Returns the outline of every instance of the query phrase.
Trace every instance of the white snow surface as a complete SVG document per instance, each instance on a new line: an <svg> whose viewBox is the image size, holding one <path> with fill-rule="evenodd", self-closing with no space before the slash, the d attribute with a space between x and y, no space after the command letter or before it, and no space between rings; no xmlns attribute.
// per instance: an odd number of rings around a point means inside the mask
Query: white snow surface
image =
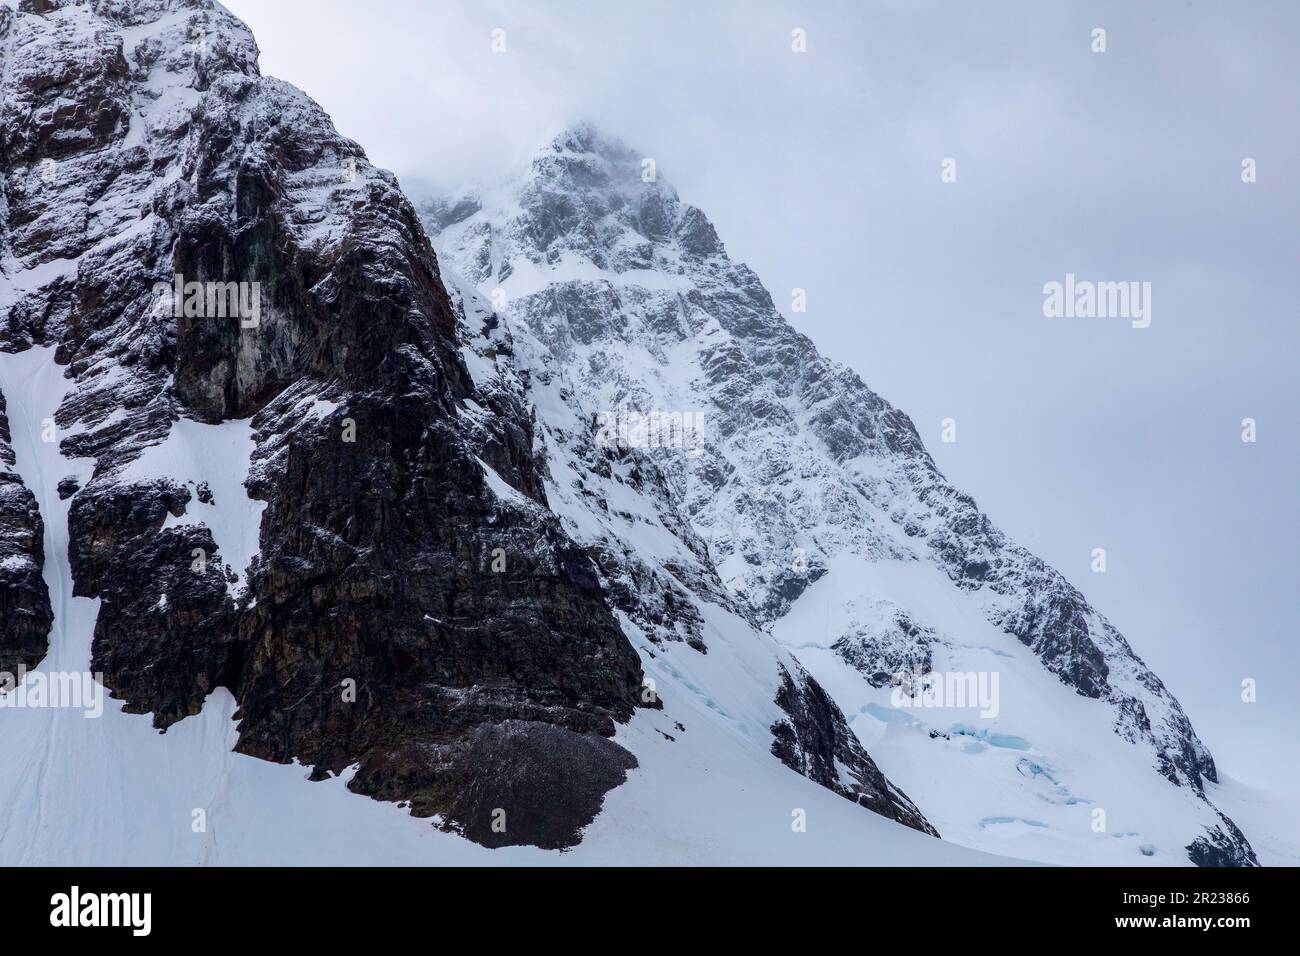
<svg viewBox="0 0 1300 956"><path fill-rule="evenodd" d="M1148 753L1111 732L1112 713L1105 703L1063 691L1059 682L1024 644L989 623L977 604L928 562L872 561L841 555L772 630L776 638L789 646L843 708L853 728L885 774L914 798L944 838L972 847L1039 861L1075 865L1189 865L1183 848L1206 817L1202 803L1148 769ZM997 716L982 716L979 707L904 707L891 700L891 687L875 688L827 643L872 612L854 601L866 593L912 611L944 639L933 647L935 672L995 672L999 675Z"/></svg>
<svg viewBox="0 0 1300 956"><path fill-rule="evenodd" d="M117 471L116 478L127 483L155 478L166 478L190 488L191 497L185 513L179 518L168 515L163 528L195 524L207 525L217 546L219 559L227 564L237 578L233 593L240 595L247 586L246 571L257 553L261 518L267 503L249 498L244 485L256 445L250 420L232 420L213 425L180 418L173 425L165 441L145 448L140 456ZM198 499L198 487L207 484L212 499L206 503Z"/></svg>

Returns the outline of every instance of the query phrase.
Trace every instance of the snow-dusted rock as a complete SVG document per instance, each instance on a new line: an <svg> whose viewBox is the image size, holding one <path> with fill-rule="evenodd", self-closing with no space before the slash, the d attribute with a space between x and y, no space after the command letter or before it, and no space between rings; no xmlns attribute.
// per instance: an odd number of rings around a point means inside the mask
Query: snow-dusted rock
<svg viewBox="0 0 1300 956"><path fill-rule="evenodd" d="M54 345L67 382L50 412L61 457L93 463L89 480L68 485L66 557L77 597L97 599L89 661L129 712L148 712L161 729L198 713L216 688L229 688L240 706L239 751L274 761L302 760L319 778L349 770L352 789L409 805L487 844L571 845L636 760L610 737L640 702L641 667L598 588L593 565L538 502L526 421L501 407L479 434L462 428L457 407L475 393L455 340L455 321L422 226L391 175L376 169L303 92L257 73L255 45L246 28L215 2L147 0L103 3L26 2L0 20L6 211L2 239L0 349L11 353ZM7 481L17 505L4 510L6 548L39 564L35 519L19 485ZM23 568L5 563L4 604L39 605ZM520 500L500 500L476 462L486 453ZM6 653L34 660L28 631L5 627ZM53 641L77 641L67 609L56 605ZM190 292L171 297L177 275L204 291L192 312ZM496 807L511 808L508 830L492 827ZM487 570L495 548L508 555L501 574ZM6 397L27 397L16 371ZM217 303L208 284L239 297Z"/></svg>
<svg viewBox="0 0 1300 956"><path fill-rule="evenodd" d="M658 592L653 556L684 588L774 633L830 689L887 773L909 790L945 837L1048 860L1252 863L1250 844L1208 801L1203 783L1216 780L1215 764L1178 703L1122 636L1062 575L1010 540L938 471L908 417L870 390L851 370L824 357L782 318L754 272L730 258L702 211L683 203L663 177L645 177L641 155L584 124L567 129L541 150L523 175L473 194L425 201L420 207L441 259L496 304L520 347L515 364L529 375L550 468L548 495L579 540L624 558L601 566L607 577L627 576L622 592ZM1036 773L1015 759L948 759L967 736L950 710L905 713L888 701L899 671L999 672L1006 703L992 720L997 741L1024 741ZM593 453L584 420L602 415L649 416L658 412L700 415L706 424L703 445ZM681 628L691 640L692 615L665 615L663 599L642 610L664 641ZM656 551L645 525L668 530L679 549ZM1003 818L1032 821L1003 841L994 834ZM599 485L616 482L637 489L640 501ZM971 795L965 802L940 797L941 787ZM1079 716L1072 730L1060 725L1063 712ZM1043 803L1053 806L1050 823L1038 820ZM1044 795L1047 777L1068 780ZM589 528L593 508L603 527Z"/></svg>

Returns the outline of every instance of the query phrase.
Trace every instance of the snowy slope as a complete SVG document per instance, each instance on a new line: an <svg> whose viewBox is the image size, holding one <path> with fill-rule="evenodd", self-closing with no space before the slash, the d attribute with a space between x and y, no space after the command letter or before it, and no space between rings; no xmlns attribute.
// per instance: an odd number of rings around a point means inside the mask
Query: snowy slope
<svg viewBox="0 0 1300 956"><path fill-rule="evenodd" d="M1111 715L1101 703L1065 691L1027 647L989 622L977 603L932 566L918 561L867 561L842 555L773 628L774 634L794 650L851 717L851 725L889 776L911 793L923 793L926 812L945 838L973 847L1043 861L1081 865L1183 864L1188 837L1207 818L1201 805L1145 766L1134 745L1111 732ZM991 717L978 706L899 707L891 684L878 688L831 646L837 637L869 621L872 607L860 607L863 594L902 609L934 630L929 671L998 674L997 714ZM1096 810L1105 811L1104 830L1093 829Z"/></svg>
<svg viewBox="0 0 1300 956"><path fill-rule="evenodd" d="M1215 765L1178 703L1115 629L1059 573L1009 540L938 472L910 421L786 324L754 273L731 259L702 211L681 202L663 177L646 177L641 155L581 124L546 143L523 174L477 192L426 201L420 208L442 263L493 303L521 346L515 360L535 381L559 381L557 389L531 389L551 463L550 497L580 538L592 541L589 470L572 466L575 420L604 415L701 414L707 424L703 448L659 447L631 435L663 484L654 502L594 494L608 536L674 567L684 563L663 549L662 515L673 515L675 540L690 543L698 595L724 591L713 599L778 638L832 695L887 776L912 796L946 839L987 850L1051 862L1141 864L1252 863L1250 843L1213 802ZM961 707L903 707L892 698L904 671L999 680L997 715Z"/></svg>
<svg viewBox="0 0 1300 956"><path fill-rule="evenodd" d="M1219 782L1208 787L1212 800L1250 835L1260 863L1265 866L1300 866L1300 795L1272 791L1245 784L1223 775Z"/></svg>

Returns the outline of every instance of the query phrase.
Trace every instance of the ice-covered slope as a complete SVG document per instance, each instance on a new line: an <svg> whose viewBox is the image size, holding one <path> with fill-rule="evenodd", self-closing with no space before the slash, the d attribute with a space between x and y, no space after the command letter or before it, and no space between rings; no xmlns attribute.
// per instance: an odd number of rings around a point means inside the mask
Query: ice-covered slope
<svg viewBox="0 0 1300 956"><path fill-rule="evenodd" d="M1211 799L1249 834L1260 863L1265 866L1300 866L1300 796L1251 786L1222 775L1220 781L1207 787Z"/></svg>
<svg viewBox="0 0 1300 956"><path fill-rule="evenodd" d="M554 862L541 848L578 848L565 861L964 863L979 857L935 839L922 813L880 773L832 700L726 591L652 463L608 448L555 456L537 442L582 440L582 430L538 430L527 401L564 398L511 359L511 339L477 299L448 296L418 217L397 186L298 89L258 74L254 39L221 5L198 0L26 1L0 8L0 553L0 668L29 671L0 708L0 863ZM114 694L97 717L80 707L39 705L35 689L90 673ZM199 283L199 298L169 295L174 282ZM217 293L256 307L215 307ZM591 496L573 491L577 474L592 482Z"/></svg>
<svg viewBox="0 0 1300 956"><path fill-rule="evenodd" d="M531 389L552 465L548 493L573 533L589 540L590 502L622 523L607 536L670 567L655 536L656 515L672 515L675 540L688 544L699 594L720 586L738 613L773 633L831 692L888 775L911 794L947 839L1001 852L1060 862L1250 864L1255 857L1240 830L1209 801L1205 783L1217 780L1214 762L1177 702L1126 641L1060 574L1006 538L933 464L910 421L785 323L754 273L730 259L703 212L688 205L632 151L583 124L564 131L542 149L524 175L481 192L424 202L420 209L442 259L489 299L522 341L520 368L548 387ZM639 446L660 486L653 506L592 485L589 468L572 467L584 429L574 418L635 423L630 431L606 433L616 447ZM997 708L900 706L902 672L998 683ZM704 416L704 442L667 447L635 424L650 415ZM665 614L670 627L690 629L690 616Z"/></svg>

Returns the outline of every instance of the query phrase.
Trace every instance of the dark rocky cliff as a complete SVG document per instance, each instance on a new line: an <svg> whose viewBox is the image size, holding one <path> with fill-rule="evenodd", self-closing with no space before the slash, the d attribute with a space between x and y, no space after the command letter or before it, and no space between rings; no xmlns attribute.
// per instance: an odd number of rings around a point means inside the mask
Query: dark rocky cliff
<svg viewBox="0 0 1300 956"><path fill-rule="evenodd" d="M523 496L541 502L523 409L499 406L490 427L469 429L461 405L476 394L457 349L453 316L423 229L390 174L375 170L314 103L289 85L257 75L255 47L243 26L214 4L179 0L78 4L28 2L0 14L5 83L0 124L5 199L2 241L11 286L0 328L0 349L54 344L75 386L57 415L65 456L96 458L96 473L71 503L71 558L78 594L101 599L91 664L131 710L151 713L160 728L197 711L213 688L227 686L239 700L240 751L277 761L302 760L320 775L359 765L352 789L410 805L484 842L568 846L635 760L608 738L640 701L641 666L606 605L591 562L546 513L493 493L480 457ZM247 491L265 504L258 556L249 569L226 567L206 526L163 524L197 506L195 489L173 479L135 477L129 463L181 418L206 423L251 418L258 446ZM0 571L0 666L40 660L51 615L40 577L40 519L28 491L6 470L0 489ZM259 283L261 312L256 328L226 316L175 316L159 306L153 286L178 274L197 282ZM302 416L302 400L329 400L332 415ZM497 807L509 809L504 833L489 828ZM505 568L489 569L497 548Z"/></svg>

